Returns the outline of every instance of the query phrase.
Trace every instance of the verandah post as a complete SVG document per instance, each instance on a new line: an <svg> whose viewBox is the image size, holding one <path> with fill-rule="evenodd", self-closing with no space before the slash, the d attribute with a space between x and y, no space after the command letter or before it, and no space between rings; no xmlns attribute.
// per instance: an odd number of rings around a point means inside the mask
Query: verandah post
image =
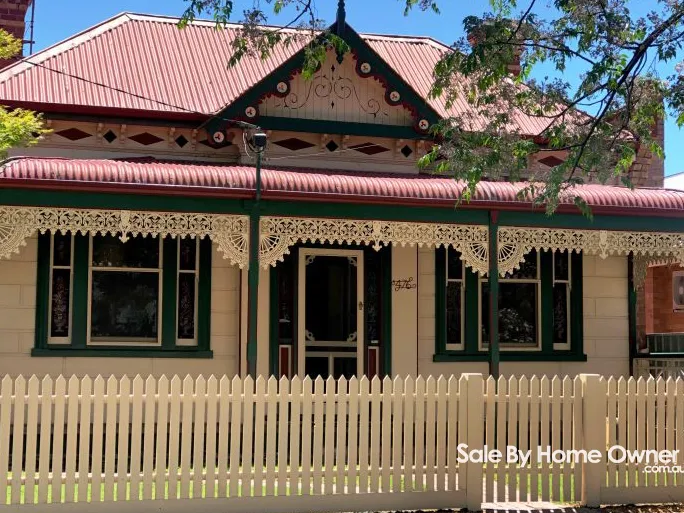
<svg viewBox="0 0 684 513"><path fill-rule="evenodd" d="M484 382L483 375L478 373L463 373L461 383L465 385L465 389L461 389L459 393L459 399L466 402L466 410L467 419L459 419L459 422L466 421L467 428L466 441L469 450L482 450L484 446ZM467 462L465 476L466 506L469 511L478 511L482 510L483 490L483 463ZM449 447L450 452L457 449Z"/></svg>
<svg viewBox="0 0 684 513"><path fill-rule="evenodd" d="M248 326L246 355L248 375L256 377L257 361L258 292L259 282L260 214L261 186L261 172L262 156L266 143L266 134L258 133L252 137L255 146L256 158L255 183L255 200L250 215L249 261L248 278Z"/></svg>
<svg viewBox="0 0 684 513"><path fill-rule="evenodd" d="M498 307L499 285L498 256L498 211L489 211L489 274L488 278L489 282L489 374L495 378L499 378L499 314Z"/></svg>
<svg viewBox="0 0 684 513"><path fill-rule="evenodd" d="M604 456L607 444L606 429L607 405L606 392L607 388L606 383L598 374L580 374L583 410L582 419L582 433L583 447L586 451L597 450ZM600 463L590 463L586 461L582 463L582 480L581 505L589 507L599 507L601 500L601 487L605 484L606 468L606 460L602 457Z"/></svg>

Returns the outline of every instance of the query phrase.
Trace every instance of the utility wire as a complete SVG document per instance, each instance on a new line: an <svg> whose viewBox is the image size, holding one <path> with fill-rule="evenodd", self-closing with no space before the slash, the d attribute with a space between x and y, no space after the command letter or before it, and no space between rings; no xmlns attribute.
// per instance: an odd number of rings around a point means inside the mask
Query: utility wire
<svg viewBox="0 0 684 513"><path fill-rule="evenodd" d="M52 68L41 63L34 62L24 58L23 62L42 69L64 76L113 91L131 96L140 99L153 102L160 105L180 110L189 113L212 117L224 121L231 123L244 128L258 129L262 128L257 125L239 120L224 117L214 114L203 112L149 97L120 88L92 80L84 77L60 70Z"/></svg>

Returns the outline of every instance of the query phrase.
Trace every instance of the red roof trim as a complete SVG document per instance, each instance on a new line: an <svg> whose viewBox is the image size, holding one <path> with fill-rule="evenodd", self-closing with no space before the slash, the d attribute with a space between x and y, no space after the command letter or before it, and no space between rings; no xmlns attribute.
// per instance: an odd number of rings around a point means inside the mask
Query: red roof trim
<svg viewBox="0 0 684 513"><path fill-rule="evenodd" d="M25 158L13 159L4 166L4 172L0 177L0 187L157 195L174 196L249 198L254 194L255 171L253 167L238 165L220 165L195 162L99 160L76 160L53 158ZM265 168L262 172L263 198L298 201L443 207L453 208L464 185L448 178L417 175L365 173L308 169ZM684 192L664 189L638 189L633 191L626 188L591 184L576 187L572 192L583 198L596 214L684 217ZM490 209L526 211L543 211L528 201L518 199L517 194L526 184L502 182L481 182L472 200L461 207L467 209ZM579 213L569 196L561 201L558 212Z"/></svg>

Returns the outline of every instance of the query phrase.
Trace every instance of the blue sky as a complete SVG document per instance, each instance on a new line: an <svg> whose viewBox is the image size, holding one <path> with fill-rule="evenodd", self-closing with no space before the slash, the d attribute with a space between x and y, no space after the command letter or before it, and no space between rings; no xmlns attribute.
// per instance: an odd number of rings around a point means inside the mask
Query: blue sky
<svg viewBox="0 0 684 513"><path fill-rule="evenodd" d="M384 33L431 36L446 43L451 43L462 35L461 21L465 16L482 12L488 5L487 0L440 0L441 14L423 13L417 10L407 17L403 15L402 0L347 0L347 20L358 32ZM186 2L182 0L71 0L65 1L36 0L36 5L34 41L34 52L47 47L123 11L177 16L183 12ZM684 132L677 127L673 120L667 120L665 130L665 150L666 154L665 169L667 175L684 171L684 151L676 151L684 146ZM333 21L338 0L317 0L318 16L328 21ZM634 0L634 10L642 14L645 9L655 4L654 0ZM235 0L235 13L239 15L244 9L253 5L253 0ZM291 18L291 12L269 20L275 23L287 23ZM672 74L675 62L658 68L663 76ZM578 74L578 70L568 69L566 75ZM264 6L269 7L265 0L260 0Z"/></svg>

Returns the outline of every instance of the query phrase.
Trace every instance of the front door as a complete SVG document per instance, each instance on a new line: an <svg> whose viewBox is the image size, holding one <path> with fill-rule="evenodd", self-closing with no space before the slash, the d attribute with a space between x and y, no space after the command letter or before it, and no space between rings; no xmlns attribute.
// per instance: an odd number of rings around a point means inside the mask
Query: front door
<svg viewBox="0 0 684 513"><path fill-rule="evenodd" d="M297 361L297 372L300 376L323 377L349 377L363 374L364 364L364 289L363 250L345 250L301 248L299 252L299 263Z"/></svg>

